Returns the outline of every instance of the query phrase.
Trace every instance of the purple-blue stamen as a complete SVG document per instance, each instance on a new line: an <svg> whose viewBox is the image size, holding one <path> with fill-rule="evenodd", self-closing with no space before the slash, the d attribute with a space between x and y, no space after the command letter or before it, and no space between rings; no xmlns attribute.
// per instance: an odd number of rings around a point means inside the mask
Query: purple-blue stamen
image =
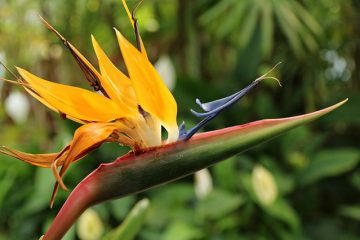
<svg viewBox="0 0 360 240"><path fill-rule="evenodd" d="M186 135L186 133L185 122L183 121L179 127L179 140L182 138L180 137Z"/></svg>
<svg viewBox="0 0 360 240"><path fill-rule="evenodd" d="M179 131L179 140L188 140L197 132L209 122L217 116L224 110L232 105L238 101L260 82L264 78L258 78L249 85L243 89L227 97L212 101L207 103L203 103L198 99L196 99L196 103L206 112L200 113L195 111L191 109L191 111L195 116L200 117L205 117L196 125L188 131L185 130L185 125L184 121L180 126Z"/></svg>
<svg viewBox="0 0 360 240"><path fill-rule="evenodd" d="M236 93L227 97L216 100L206 103L201 103L200 98L199 100L197 97L196 102L204 111L210 111L217 108L221 106L230 100L238 94L238 92L236 92Z"/></svg>

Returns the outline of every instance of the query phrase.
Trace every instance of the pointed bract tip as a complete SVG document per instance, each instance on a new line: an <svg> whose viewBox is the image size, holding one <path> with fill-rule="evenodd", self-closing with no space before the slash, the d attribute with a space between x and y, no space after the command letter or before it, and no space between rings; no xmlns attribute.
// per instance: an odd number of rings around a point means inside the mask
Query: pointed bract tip
<svg viewBox="0 0 360 240"><path fill-rule="evenodd" d="M96 39L92 33L91 35L91 39L93 46L98 46L99 45Z"/></svg>
<svg viewBox="0 0 360 240"><path fill-rule="evenodd" d="M117 37L120 38L124 38L124 37L119 30L117 30L114 26L113 30L114 29Z"/></svg>
<svg viewBox="0 0 360 240"><path fill-rule="evenodd" d="M41 21L45 26L47 28L57 35L59 39L60 38L64 43L67 41L53 26L41 16L39 14L39 17Z"/></svg>
<svg viewBox="0 0 360 240"><path fill-rule="evenodd" d="M46 27L51 30L55 29L50 25L48 21L47 21L40 15L38 15L40 20L45 26Z"/></svg>
<svg viewBox="0 0 360 240"><path fill-rule="evenodd" d="M337 107L338 107L346 103L349 99L347 98L343 100L337 104L334 105Z"/></svg>

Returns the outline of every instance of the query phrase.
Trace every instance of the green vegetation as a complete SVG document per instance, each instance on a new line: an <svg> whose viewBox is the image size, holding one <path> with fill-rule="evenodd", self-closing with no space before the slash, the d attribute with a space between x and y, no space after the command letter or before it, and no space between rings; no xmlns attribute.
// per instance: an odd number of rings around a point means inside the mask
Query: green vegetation
<svg viewBox="0 0 360 240"><path fill-rule="evenodd" d="M358 25L360 18L360 5L354 0L302 0L195 0L146 0L138 11L139 26L151 60L156 63L160 58L169 78L169 58L176 71L176 83L173 91L179 107L178 122L184 120L189 128L199 120L190 113L189 108L197 109L195 98L206 101L227 96L248 84L278 63L283 63L270 74L281 80L283 88L271 81L264 81L238 104L225 112L204 130L212 130L260 119L284 117L316 110L348 97L350 101L341 108L312 124L298 128L280 137L210 168L208 173L201 173L140 194L101 204L93 208L102 222L103 236L112 231L133 236L138 229L136 240L249 239L357 239L360 234L360 145L359 141L360 123L360 32ZM40 24L38 13L50 21L56 28L95 64L97 59L92 49L90 35L94 35L117 66L124 67L112 27L116 27L134 40L132 29L119 0L52 1L36 0L27 1L0 1L0 60L8 66L21 66L49 80L89 88L81 71L58 39ZM60 190L53 209L49 209L49 201L55 180L50 169L40 169L1 155L0 160L0 239L38 239L44 232L69 194ZM40 153L57 151L69 141L77 125L61 118L30 97L17 99L15 111L9 112L10 96L26 92L16 86L0 82L0 144L27 152ZM64 178L70 190L102 162L109 162L129 150L114 144L106 144L72 166ZM136 222L127 219L130 230L123 226L115 230L126 218L135 203L146 196L151 203ZM67 235L66 239L80 239L76 225ZM0 76L11 78L1 67ZM129 5L133 7L137 1L129 0ZM25 106L28 102L28 115Z"/></svg>

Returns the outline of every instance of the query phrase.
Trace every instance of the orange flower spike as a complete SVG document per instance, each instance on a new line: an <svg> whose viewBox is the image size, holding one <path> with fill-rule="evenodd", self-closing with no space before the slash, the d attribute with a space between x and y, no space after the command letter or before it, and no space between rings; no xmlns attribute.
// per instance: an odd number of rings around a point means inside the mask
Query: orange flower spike
<svg viewBox="0 0 360 240"><path fill-rule="evenodd" d="M116 30L116 34L118 38L119 45L128 71L135 90L139 105L153 116L159 119L168 132L168 142L177 141L179 133L176 119L177 115L177 104L173 96L162 80L153 66L145 56L129 42L125 38L120 32Z"/></svg>
<svg viewBox="0 0 360 240"><path fill-rule="evenodd" d="M51 168L57 181L54 187L51 203L52 204L59 186L67 190L62 178L72 162L79 160L92 150L105 142L114 142L131 147L135 151L141 151L147 148L162 145L161 130L162 125L168 132L168 138L166 143L175 142L179 137L179 132L176 120L177 112L177 104L172 95L148 59L140 37L137 31L136 20L130 13L125 1L122 1L137 35L137 40L141 42L141 52L130 43L117 31L116 32L123 57L129 73L129 77L123 74L111 61L94 38L92 40L100 71L99 73L83 55L47 22L43 19L44 24L60 38L71 53L93 87L103 93L102 95L83 89L51 82L38 77L23 69L17 68L21 78L16 82L11 82L23 86L28 93L52 110L64 115L68 118L84 125L76 130L72 141L60 153L42 154L30 154L3 147L0 152L19 159L30 164L41 167ZM62 167L59 173L57 167Z"/></svg>

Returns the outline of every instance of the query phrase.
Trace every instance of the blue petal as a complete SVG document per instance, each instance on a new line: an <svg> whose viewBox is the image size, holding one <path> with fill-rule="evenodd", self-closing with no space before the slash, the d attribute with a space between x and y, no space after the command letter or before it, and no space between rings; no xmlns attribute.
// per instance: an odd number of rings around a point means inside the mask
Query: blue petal
<svg viewBox="0 0 360 240"><path fill-rule="evenodd" d="M223 98L213 101L205 103L200 103L202 102L198 99L196 99L196 103L205 111L210 111L217 108L221 106L225 103L230 100L238 94L238 92L237 92L233 94L233 95Z"/></svg>
<svg viewBox="0 0 360 240"><path fill-rule="evenodd" d="M200 117L204 117L209 116L215 113L232 105L238 101L240 99L250 90L255 86L256 86L259 81L253 81L250 85L236 93L228 97L211 102L209 103L215 103L212 109L204 113L200 113L193 110L192 109L190 110L195 116ZM222 103L221 105L219 104ZM217 106L216 108L214 107Z"/></svg>
<svg viewBox="0 0 360 240"><path fill-rule="evenodd" d="M183 139L181 138L186 135L187 131L186 133L185 122L182 122L182 123L179 128L179 139Z"/></svg>
<svg viewBox="0 0 360 240"><path fill-rule="evenodd" d="M179 140L188 140L197 132L209 122L221 113L222 111L231 106L238 101L260 82L261 79L257 79L249 85L243 89L232 95L227 97L210 102L202 104L198 98L196 102L206 113L201 113L197 112L191 109L191 111L195 116L200 117L205 117L201 121L187 132L186 132L184 123L180 127Z"/></svg>

